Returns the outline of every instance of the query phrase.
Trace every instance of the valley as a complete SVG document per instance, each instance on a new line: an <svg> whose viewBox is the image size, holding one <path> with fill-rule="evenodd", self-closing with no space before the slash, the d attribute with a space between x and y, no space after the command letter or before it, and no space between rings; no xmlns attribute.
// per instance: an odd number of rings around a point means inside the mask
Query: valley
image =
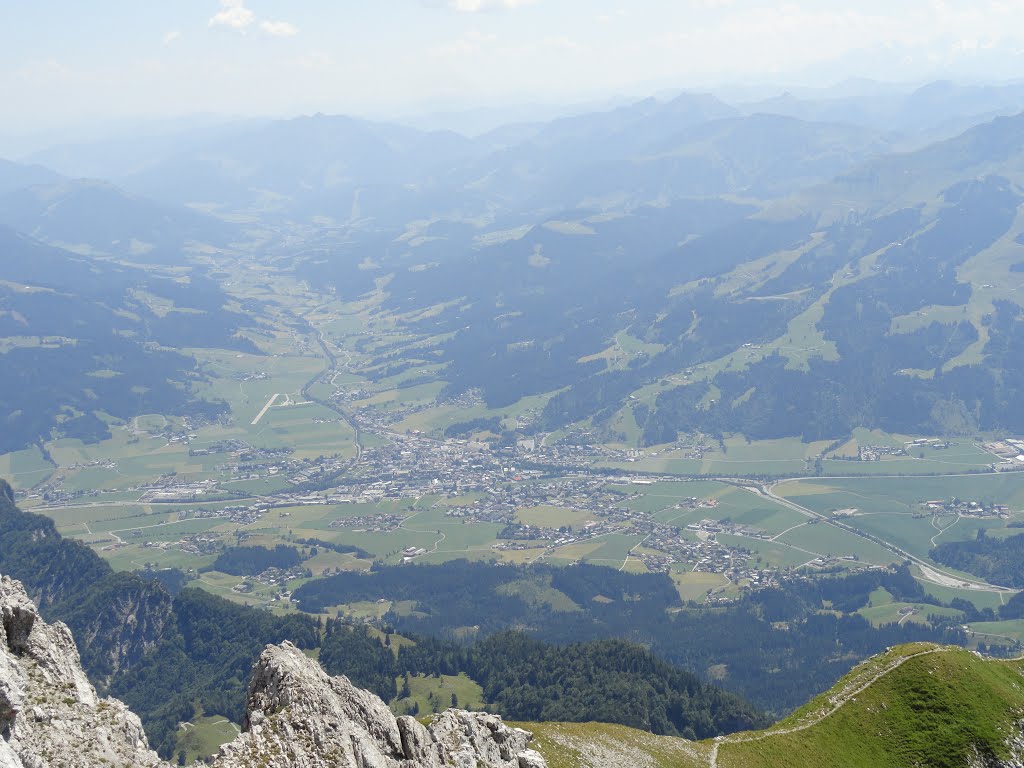
<svg viewBox="0 0 1024 768"><path fill-rule="evenodd" d="M429 361L422 338L403 330L403 318L380 308L380 295L349 303L319 292L273 268L252 271L248 261L222 260L214 265L233 302L260 305L253 352L190 348L203 375L194 394L226 405L215 420L197 414L145 414L111 427L111 437L92 444L65 437L1 457L24 508L50 515L63 535L83 541L120 570L181 570L198 586L244 605L260 605L278 613L296 609L289 596L306 582L337 571L364 571L376 564L439 564L458 559L497 563L595 564L633 573L666 572L685 600L728 605L746 589L768 587L789 576L853 572L908 562L927 592L947 602L955 597L997 611L1017 590L948 568L928 555L939 542L970 540L979 531L1010 537L1024 520L1024 478L990 438L926 438L859 429L846 441L759 440L691 433L671 443L646 447L637 432L608 443L582 426L546 433L536 423L551 395L527 397L510 406L492 409L475 393L447 394L443 367ZM210 569L219 552L237 546L300 546L302 568L239 578ZM957 497L1000 505L999 514L927 508L926 501ZM908 613L885 612L897 621L923 621L926 610L902 605ZM1004 640L1024 632L1013 620L998 633ZM337 606L333 612L365 615L359 606Z"/></svg>
<svg viewBox="0 0 1024 768"><path fill-rule="evenodd" d="M1024 89L950 89L941 128L917 114L933 90L885 96L888 118L837 99L734 102L684 91L472 136L336 115L241 121L149 142L54 147L0 169L0 573L19 579L44 618L70 627L92 685L133 707L159 756L187 764L209 759L222 743L259 741L248 714L249 672L269 658L312 679L342 674L380 699L379 714L421 718L458 706L528 723L549 766L945 765L937 754L1017 754L1016 683L1024 641L1024 166ZM949 703L966 684L966 714ZM859 723L869 722L877 738L858 741Z"/></svg>

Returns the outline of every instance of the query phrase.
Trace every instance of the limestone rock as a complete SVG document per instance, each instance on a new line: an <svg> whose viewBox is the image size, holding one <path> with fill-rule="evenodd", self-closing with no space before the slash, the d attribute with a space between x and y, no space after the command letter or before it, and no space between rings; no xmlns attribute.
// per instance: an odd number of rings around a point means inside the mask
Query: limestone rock
<svg viewBox="0 0 1024 768"><path fill-rule="evenodd" d="M231 743L222 747L215 768L246 768L255 764L276 768L430 768L547 768L542 756L528 748L531 733L506 726L497 715L451 710L434 717L427 727L410 717L396 718L380 698L355 686L345 677L330 678L319 665L289 643L266 648L255 667L249 689L244 733Z"/></svg>
<svg viewBox="0 0 1024 768"><path fill-rule="evenodd" d="M74 768L103 765L127 768L153 768L163 765L154 752L150 751L139 719L122 702L112 699L100 700L82 669L76 646L68 628L59 622L48 626L40 617L21 583L6 577L0 577L0 768L42 768L53 764Z"/></svg>

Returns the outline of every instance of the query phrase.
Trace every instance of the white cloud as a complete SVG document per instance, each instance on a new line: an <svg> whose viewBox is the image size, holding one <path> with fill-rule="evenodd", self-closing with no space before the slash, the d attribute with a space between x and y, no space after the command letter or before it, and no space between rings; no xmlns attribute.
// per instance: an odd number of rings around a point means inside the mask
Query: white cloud
<svg viewBox="0 0 1024 768"><path fill-rule="evenodd" d="M534 4L537 0L448 0L448 7L459 12L472 13L495 10L513 10L522 7Z"/></svg>
<svg viewBox="0 0 1024 768"><path fill-rule="evenodd" d="M181 37L181 30L173 30L166 33L162 39L162 43L165 47L170 45Z"/></svg>
<svg viewBox="0 0 1024 768"><path fill-rule="evenodd" d="M296 26L286 21L262 21L259 27L266 33L278 37L291 37L296 35L299 31Z"/></svg>
<svg viewBox="0 0 1024 768"><path fill-rule="evenodd" d="M240 30L244 30L254 22L254 13L244 6L244 0L221 0L222 9L209 20L209 27L225 26Z"/></svg>

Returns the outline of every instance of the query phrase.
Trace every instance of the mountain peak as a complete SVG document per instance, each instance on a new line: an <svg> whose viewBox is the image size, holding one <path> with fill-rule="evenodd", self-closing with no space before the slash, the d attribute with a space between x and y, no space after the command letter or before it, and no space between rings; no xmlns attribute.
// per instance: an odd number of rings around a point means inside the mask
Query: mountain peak
<svg viewBox="0 0 1024 768"><path fill-rule="evenodd" d="M48 624L42 620L21 583L3 575L0 579L0 765L4 768L33 768L50 765L84 766L105 764L117 768L146 768L162 765L155 753L150 751L140 720L120 700L100 699L86 677L70 630L62 623Z"/></svg>
<svg viewBox="0 0 1024 768"><path fill-rule="evenodd" d="M426 726L410 716L396 718L380 698L353 685L346 677L329 677L319 664L289 642L265 648L254 668L249 689L243 734L223 748L215 764L219 768L248 768L255 765L313 768L342 765L366 768L441 768L445 766L472 766L476 768L548 768L543 756L529 748L532 733L505 725L498 715L451 710L435 716ZM84 766L107 765L116 768L162 768L166 765L150 749L138 717L117 699L101 699L86 677L70 630L62 623L46 624L20 582L0 575L0 768L41 768L48 765Z"/></svg>
<svg viewBox="0 0 1024 768"><path fill-rule="evenodd" d="M342 765L356 765L371 768L440 768L444 766L485 766L489 768L545 768L546 764L539 754L527 748L533 735L522 729L507 727L497 715L451 710L436 716L425 726L412 717L395 717L380 698L356 687L345 677L329 677L317 663L287 642L266 647L254 669L248 696L244 733L222 749L215 765L219 768L240 768L261 764L311 767Z"/></svg>

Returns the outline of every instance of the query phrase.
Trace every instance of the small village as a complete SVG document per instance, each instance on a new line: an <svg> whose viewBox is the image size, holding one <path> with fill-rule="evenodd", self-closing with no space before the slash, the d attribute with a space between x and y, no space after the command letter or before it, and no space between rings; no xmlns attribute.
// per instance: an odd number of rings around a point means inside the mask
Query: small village
<svg viewBox="0 0 1024 768"><path fill-rule="evenodd" d="M954 499L932 500L921 502L920 507L925 515L939 515L950 514L965 518L984 519L1010 519L1010 508L1006 505L973 500Z"/></svg>

